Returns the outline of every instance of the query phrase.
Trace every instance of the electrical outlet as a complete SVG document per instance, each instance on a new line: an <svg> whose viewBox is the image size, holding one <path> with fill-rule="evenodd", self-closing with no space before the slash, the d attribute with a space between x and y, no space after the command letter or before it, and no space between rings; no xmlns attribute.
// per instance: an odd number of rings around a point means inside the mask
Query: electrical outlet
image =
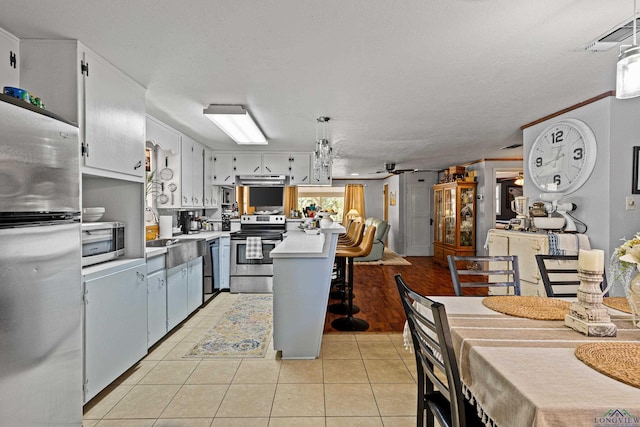
<svg viewBox="0 0 640 427"><path fill-rule="evenodd" d="M625 206L627 211L631 210L635 210L636 206L635 198L631 196L627 196Z"/></svg>

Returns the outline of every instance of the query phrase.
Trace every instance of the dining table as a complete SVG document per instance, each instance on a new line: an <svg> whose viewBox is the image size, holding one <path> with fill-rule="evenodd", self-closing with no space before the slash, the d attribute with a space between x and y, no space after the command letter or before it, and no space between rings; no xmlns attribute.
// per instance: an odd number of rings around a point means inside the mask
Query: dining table
<svg viewBox="0 0 640 427"><path fill-rule="evenodd" d="M451 335L465 395L475 405L486 426L513 427L559 427L640 426L640 389L605 375L587 365L576 356L576 348L582 344L595 342L606 343L618 342L640 344L640 329L634 326L630 314L609 308L610 319L617 327L616 337L589 337L566 326L563 320L537 320L504 314L493 310L483 304L484 297L429 296L429 298L443 304L446 309Z"/></svg>

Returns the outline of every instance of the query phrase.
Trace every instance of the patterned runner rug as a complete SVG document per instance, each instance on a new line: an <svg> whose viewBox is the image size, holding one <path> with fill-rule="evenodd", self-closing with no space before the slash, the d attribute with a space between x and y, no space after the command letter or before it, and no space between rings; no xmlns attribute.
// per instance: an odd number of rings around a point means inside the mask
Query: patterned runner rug
<svg viewBox="0 0 640 427"><path fill-rule="evenodd" d="M267 351L267 347L271 338L272 326L272 294L239 294L234 304L190 351L185 357L235 358L240 357L264 357Z"/></svg>

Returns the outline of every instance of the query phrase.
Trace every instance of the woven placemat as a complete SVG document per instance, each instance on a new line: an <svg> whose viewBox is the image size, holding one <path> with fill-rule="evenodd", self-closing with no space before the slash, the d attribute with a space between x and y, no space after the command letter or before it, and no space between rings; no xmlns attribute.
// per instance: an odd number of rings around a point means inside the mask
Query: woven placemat
<svg viewBox="0 0 640 427"><path fill-rule="evenodd" d="M594 343L582 344L576 348L575 353L577 358L590 367L605 375L634 387L640 388L640 344L633 343L613 342L600 342Z"/></svg>
<svg viewBox="0 0 640 427"><path fill-rule="evenodd" d="M569 313L571 303L556 299L537 296L491 296L483 299L482 302L485 306L495 311L518 317L540 320L564 320L565 315Z"/></svg>
<svg viewBox="0 0 640 427"><path fill-rule="evenodd" d="M617 310L631 314L631 310L627 297L606 297L602 299L604 305Z"/></svg>

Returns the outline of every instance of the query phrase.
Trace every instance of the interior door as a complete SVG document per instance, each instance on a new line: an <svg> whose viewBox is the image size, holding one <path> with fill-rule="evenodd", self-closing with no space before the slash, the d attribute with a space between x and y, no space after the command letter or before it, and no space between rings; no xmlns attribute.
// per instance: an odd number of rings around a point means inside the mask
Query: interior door
<svg viewBox="0 0 640 427"><path fill-rule="evenodd" d="M406 253L410 256L433 256L433 250L431 232L432 227L430 223L431 214L430 187L429 183L413 183L408 186L408 193L407 197L408 205L407 220L408 228Z"/></svg>

